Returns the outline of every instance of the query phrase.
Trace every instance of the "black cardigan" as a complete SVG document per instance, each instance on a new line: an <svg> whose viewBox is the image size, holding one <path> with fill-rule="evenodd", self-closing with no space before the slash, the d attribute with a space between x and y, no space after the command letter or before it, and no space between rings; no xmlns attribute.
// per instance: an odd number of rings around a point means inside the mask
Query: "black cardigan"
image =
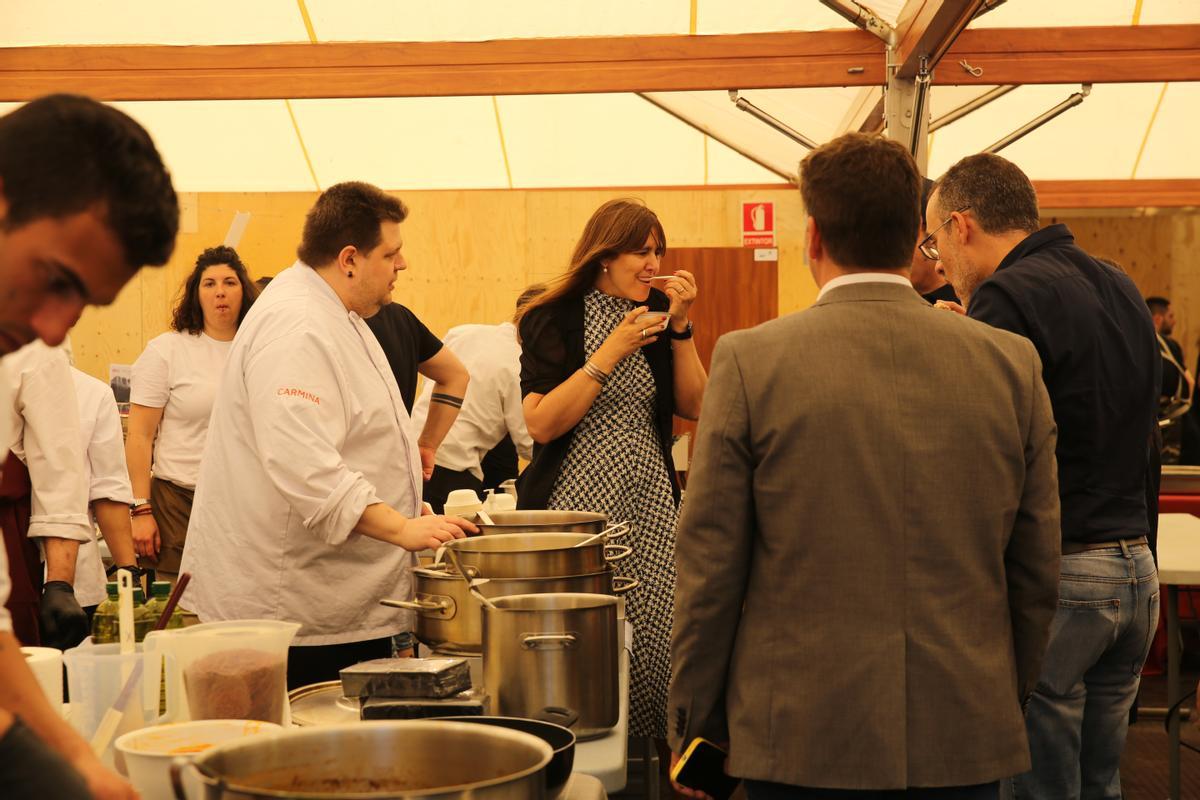
<svg viewBox="0 0 1200 800"><path fill-rule="evenodd" d="M531 309L520 322L522 397L531 393L547 394L584 365L584 306L582 296ZM671 450L674 403L673 359L669 337L663 333L657 341L642 348L651 369L656 389L656 419L660 446L671 483L676 504L680 496ZM522 509L545 509L575 430L573 429L545 445L534 443L532 462L518 479L518 506ZM652 288L646 305L653 311L667 311L670 302L664 292Z"/></svg>

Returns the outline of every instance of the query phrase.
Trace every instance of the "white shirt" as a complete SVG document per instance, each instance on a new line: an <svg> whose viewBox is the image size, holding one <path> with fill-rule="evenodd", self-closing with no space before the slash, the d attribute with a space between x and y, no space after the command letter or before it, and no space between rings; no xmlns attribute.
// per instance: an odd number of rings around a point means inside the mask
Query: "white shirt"
<svg viewBox="0 0 1200 800"><path fill-rule="evenodd" d="M840 286L864 283L894 283L912 288L912 284L907 277L894 273L872 272L860 272L851 274L844 274L832 279L822 287L815 301L820 301L828 292Z"/></svg>
<svg viewBox="0 0 1200 800"><path fill-rule="evenodd" d="M460 412L437 451L436 465L459 472L468 471L482 481L481 459L504 438L512 437L520 455L527 460L532 457L532 440L525 425L520 384L520 349L515 325L507 322L499 325L463 325L450 329L442 343L463 362L470 375L470 384ZM427 380L413 408L413 431L421 431L427 417L434 383Z"/></svg>
<svg viewBox="0 0 1200 800"><path fill-rule="evenodd" d="M89 503L99 500L111 500L126 504L133 500L124 451L124 443L120 419L114 395L109 385L77 369L71 368L79 409L81 440L84 450L84 469L89 488ZM75 596L81 606L96 605L105 599L106 577L94 526L90 542L81 544L76 567Z"/></svg>
<svg viewBox="0 0 1200 800"><path fill-rule="evenodd" d="M206 335L172 331L152 339L132 367L130 401L136 405L164 409L154 447L152 472L155 476L189 489L195 488L212 409L222 372L232 343L216 340Z"/></svg>
<svg viewBox="0 0 1200 800"><path fill-rule="evenodd" d="M93 530L88 511L88 490L81 439L78 405L67 356L62 350L35 341L4 359L3 365L13 392L9 422L14 432L10 448L28 468L32 485L31 514L28 534L30 538L52 537L87 542L93 538Z"/></svg>
<svg viewBox="0 0 1200 800"><path fill-rule="evenodd" d="M193 576L182 602L204 621L262 618L300 622L297 644L318 645L362 641L411 629L411 614L378 605L381 598L410 597L413 555L401 548L351 532L369 504L384 502L409 518L419 515L421 494L419 455L399 390L381 347L362 318L347 310L327 283L310 267L299 263L277 275L248 313L234 340L214 409L180 568Z"/></svg>
<svg viewBox="0 0 1200 800"><path fill-rule="evenodd" d="M11 582L8 568L6 548L0 546L0 632L12 633L12 622L11 615L6 606L11 592ZM0 362L0 410L7 409L13 404L14 388L7 372L7 358ZM11 443L15 437L15 421L10 414L0 413L0 448L6 443Z"/></svg>

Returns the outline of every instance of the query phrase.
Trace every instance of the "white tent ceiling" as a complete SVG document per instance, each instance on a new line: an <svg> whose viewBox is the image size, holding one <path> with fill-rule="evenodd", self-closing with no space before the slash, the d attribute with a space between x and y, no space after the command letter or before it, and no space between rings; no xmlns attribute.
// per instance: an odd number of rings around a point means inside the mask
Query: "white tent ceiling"
<svg viewBox="0 0 1200 800"><path fill-rule="evenodd" d="M397 189L435 189L732 184L776 182L793 169L806 150L735 108L725 92L672 92L649 95L613 94L303 100L132 102L118 104L152 131L183 191L307 191L353 177ZM0 0L0 47L56 45L168 44L242 44L310 41L305 12L318 41L462 41L509 38L845 29L850 25L815 0L613 0L526 0L514 4L482 0L204 0ZM1200 177L1200 149L1192 146L1200 83L1096 85L1087 101L1004 151L1035 179ZM1200 23L1200 0L1010 0L974 22L972 27L1012 27ZM929 172L936 175L964 154L978 151L1078 90L1078 85L1021 86L1017 90L933 135ZM841 132L854 105L873 104L880 90L832 88L746 91L743 96L811 138L822 142ZM980 88L936 87L930 103L934 118L981 92ZM892 22L901 14L902 0L876 0L866 3ZM753 159L742 156L677 118L688 119Z"/></svg>

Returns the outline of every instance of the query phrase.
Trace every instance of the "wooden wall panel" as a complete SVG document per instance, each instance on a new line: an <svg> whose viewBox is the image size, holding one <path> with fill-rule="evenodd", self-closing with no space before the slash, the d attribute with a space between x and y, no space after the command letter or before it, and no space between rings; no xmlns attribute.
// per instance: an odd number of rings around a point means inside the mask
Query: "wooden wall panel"
<svg viewBox="0 0 1200 800"><path fill-rule="evenodd" d="M792 189L687 189L615 190L539 190L399 193L412 210L403 230L410 269L398 278L395 298L413 308L437 334L464 322L493 323L510 317L516 296L527 284L560 275L587 218L604 200L623 195L639 196L662 217L671 247L737 247L741 245L740 204L744 201L773 201L776 205L780 315L806 308L818 293L803 259L804 215L798 192ZM86 371L107 381L109 363L133 363L149 339L165 331L179 288L201 248L221 243L237 211L251 212L251 219L239 249L253 276L273 275L293 262L304 216L315 197L314 193L207 193L194 196L196 208L180 237L173 260L165 268L142 271L108 309L88 309L71 336L78 365ZM1193 363L1200 350L1200 213L1184 212L1122 217L1118 211L1089 216L1073 214L1064 219L1085 249L1120 262L1145 294L1165 294L1173 299L1178 320L1177 335Z"/></svg>
<svg viewBox="0 0 1200 800"><path fill-rule="evenodd" d="M807 306L817 293L802 259L803 218L798 192L793 189L690 189L614 190L539 190L397 193L410 208L410 217L402 229L409 269L398 278L394 297L414 310L439 335L454 325L470 322L491 323L510 318L516 297L526 285L561 274L588 216L604 201L619 196L638 196L660 215L671 247L740 247L742 201L775 201L779 249L779 303L782 314ZM142 270L109 309L88 309L71 337L79 367L107 381L109 363L132 363L150 339L166 330L182 283L202 248L222 243L236 212L250 212L251 219L238 249L254 277L275 274L293 263L305 213L315 199L315 193L206 193L195 195L195 223L181 232L173 259L165 268Z"/></svg>

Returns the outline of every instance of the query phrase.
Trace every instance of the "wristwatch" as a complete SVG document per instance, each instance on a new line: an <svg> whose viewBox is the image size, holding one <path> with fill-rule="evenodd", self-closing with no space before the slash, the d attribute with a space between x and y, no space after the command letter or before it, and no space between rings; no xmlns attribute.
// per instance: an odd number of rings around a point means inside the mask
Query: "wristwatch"
<svg viewBox="0 0 1200 800"><path fill-rule="evenodd" d="M687 326L683 332L677 332L668 326L667 331L669 338L673 340L685 340L693 338L693 324L689 319Z"/></svg>
<svg viewBox="0 0 1200 800"><path fill-rule="evenodd" d="M149 505L151 501L149 499L141 498L135 498L132 502L129 507L131 511L133 511L143 506Z"/></svg>

